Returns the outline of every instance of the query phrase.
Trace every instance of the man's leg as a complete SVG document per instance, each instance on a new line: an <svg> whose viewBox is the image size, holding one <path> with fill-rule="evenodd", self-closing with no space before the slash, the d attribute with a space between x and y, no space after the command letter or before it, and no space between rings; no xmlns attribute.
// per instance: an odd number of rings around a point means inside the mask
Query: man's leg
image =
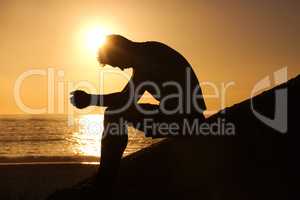
<svg viewBox="0 0 300 200"><path fill-rule="evenodd" d="M104 130L102 135L101 146L101 155L99 171L98 176L98 182L107 190L111 189L117 177L121 159L124 151L127 145L128 139L127 130L127 126L123 123L122 125L120 122L123 114L110 114L109 111L111 110L106 110L104 117Z"/></svg>
<svg viewBox="0 0 300 200"><path fill-rule="evenodd" d="M126 116L128 122L131 122L134 127L139 130L144 132L146 137L158 138L169 137L173 137L192 136L197 135L196 130L193 132L188 132L196 123L200 124L204 122L205 120L203 113L195 113L197 112L192 113L182 114L178 113L171 115L166 114L160 110L158 105L146 104L140 104L138 109L134 108L130 110Z"/></svg>

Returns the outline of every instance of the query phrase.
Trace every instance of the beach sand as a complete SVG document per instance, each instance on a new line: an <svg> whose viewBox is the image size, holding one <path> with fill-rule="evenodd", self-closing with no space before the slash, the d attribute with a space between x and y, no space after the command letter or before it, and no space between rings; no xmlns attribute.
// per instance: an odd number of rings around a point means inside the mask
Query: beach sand
<svg viewBox="0 0 300 200"><path fill-rule="evenodd" d="M92 176L96 171L99 165L91 164L69 163L22 163L18 164L10 164L0 165L0 200L31 200L44 199L50 194L54 192L59 189L69 187L79 182L84 179Z"/></svg>

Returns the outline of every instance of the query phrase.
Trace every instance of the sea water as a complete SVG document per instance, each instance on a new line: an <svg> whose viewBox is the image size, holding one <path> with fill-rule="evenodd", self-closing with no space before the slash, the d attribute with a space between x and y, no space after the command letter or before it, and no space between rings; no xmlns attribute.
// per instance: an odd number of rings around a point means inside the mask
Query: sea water
<svg viewBox="0 0 300 200"><path fill-rule="evenodd" d="M101 139L103 128L103 115L94 114L92 115L84 115L76 116L71 122L69 117L64 115L6 115L0 116L0 162L53 162L60 161L67 162L69 161L82 162L86 161L91 162L98 161L100 156ZM149 138L145 138L143 133L131 127L128 128L129 141L124 155L128 155L159 141Z"/></svg>

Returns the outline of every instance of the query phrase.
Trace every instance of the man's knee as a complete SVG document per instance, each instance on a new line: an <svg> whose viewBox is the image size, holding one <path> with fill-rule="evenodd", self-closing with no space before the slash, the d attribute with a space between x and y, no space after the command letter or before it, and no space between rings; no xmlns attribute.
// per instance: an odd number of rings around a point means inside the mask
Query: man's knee
<svg viewBox="0 0 300 200"><path fill-rule="evenodd" d="M102 140L108 139L109 140L111 139L116 140L127 140L127 124L124 118L119 114L113 114L107 111L106 111L104 115L104 128L102 136Z"/></svg>
<svg viewBox="0 0 300 200"><path fill-rule="evenodd" d="M109 123L118 123L120 120L122 116L120 113L115 112L115 109L109 108L108 107L105 111L104 116L104 125L108 124Z"/></svg>

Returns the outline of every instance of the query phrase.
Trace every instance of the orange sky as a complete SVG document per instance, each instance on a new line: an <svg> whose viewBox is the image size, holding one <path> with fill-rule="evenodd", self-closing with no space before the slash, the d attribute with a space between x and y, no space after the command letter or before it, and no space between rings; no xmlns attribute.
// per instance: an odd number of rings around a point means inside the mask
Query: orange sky
<svg viewBox="0 0 300 200"><path fill-rule="evenodd" d="M296 76L300 71L300 43L299 39L300 31L300 5L299 1L222 1L190 0L184 1L170 0L162 1L156 0L122 1L104 0L92 1L84 0L80 1L28 0L24 1L0 0L0 7L0 93L0 114L9 114L22 113L14 98L14 86L18 77L23 73L31 69L47 70L50 66L55 72L54 89L54 101L53 108L47 107L47 76L32 76L26 79L22 84L20 93L23 103L33 108L42 108L51 109L55 113L59 113L58 102L59 96L58 85L64 83L64 99L68 99L67 90L67 83L71 81L88 80L98 88L100 83L98 74L99 70L96 60L96 53L87 48L85 32L96 27L101 27L113 33L121 34L135 41L157 40L166 43L180 52L187 58L192 65L200 81L210 81L220 87L221 83L236 82L233 86L228 89L225 99L228 106L247 98L256 82L280 68L288 66L288 78ZM127 81L115 75L110 75L105 83L106 92L120 89ZM220 99L214 99L207 97L208 110L218 110L220 106ZM204 93L208 95L212 92L211 88L204 88ZM57 75L58 71L64 71L64 76ZM66 100L64 105L68 105Z"/></svg>

